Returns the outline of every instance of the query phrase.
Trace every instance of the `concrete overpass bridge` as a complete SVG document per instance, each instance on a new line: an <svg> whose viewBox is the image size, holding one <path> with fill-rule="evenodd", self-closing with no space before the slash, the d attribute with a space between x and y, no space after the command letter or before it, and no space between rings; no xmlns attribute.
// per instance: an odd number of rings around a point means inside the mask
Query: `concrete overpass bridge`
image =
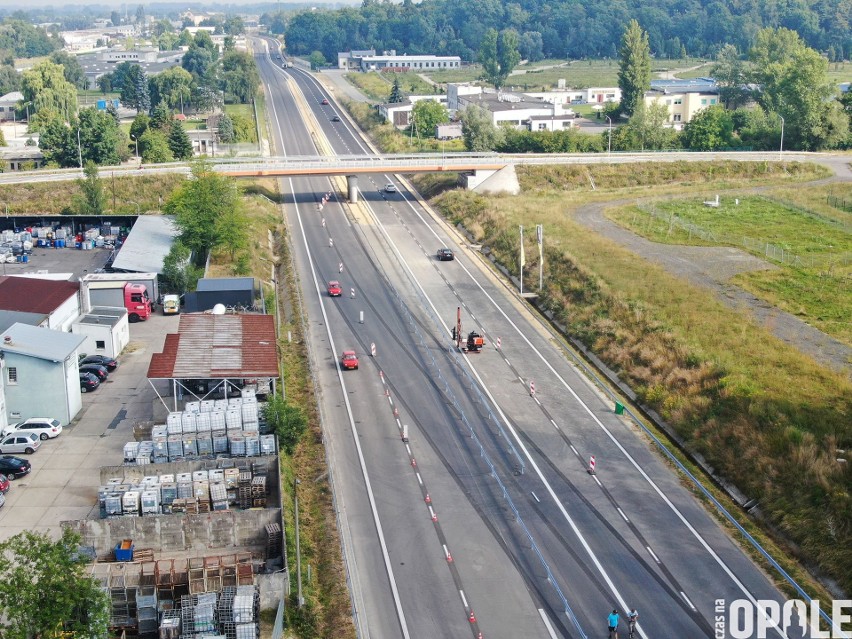
<svg viewBox="0 0 852 639"><path fill-rule="evenodd" d="M466 188L484 191L519 191L513 168L518 165L614 164L644 162L708 161L792 161L815 162L829 166L840 179L852 179L848 156L816 153L786 152L648 152L644 153L532 154L466 153L436 153L385 155L363 155L214 158L208 159L214 170L236 178L275 177L314 175L347 176L351 198L357 190L357 176L361 174L406 174L436 172L459 172ZM41 169L36 171L0 173L0 184L8 184L73 180L83 177L80 169ZM100 168L101 176L146 175L164 173L190 173L189 163L141 165L135 164Z"/></svg>

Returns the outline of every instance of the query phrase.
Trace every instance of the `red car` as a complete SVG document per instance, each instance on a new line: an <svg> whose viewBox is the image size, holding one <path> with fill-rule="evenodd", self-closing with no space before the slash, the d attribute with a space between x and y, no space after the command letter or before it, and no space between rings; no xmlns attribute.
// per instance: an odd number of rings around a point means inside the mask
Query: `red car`
<svg viewBox="0 0 852 639"><path fill-rule="evenodd" d="M8 478L4 475L0 474L0 493L4 494L9 491L10 486L10 482Z"/></svg>
<svg viewBox="0 0 852 639"><path fill-rule="evenodd" d="M323 105L328 105L329 103L328 99L324 98L321 103Z"/></svg>
<svg viewBox="0 0 852 639"><path fill-rule="evenodd" d="M345 370L349 370L353 369L357 370L359 365L358 359L354 351L343 351L341 358L341 367Z"/></svg>
<svg viewBox="0 0 852 639"><path fill-rule="evenodd" d="M342 296L342 289L338 281L329 281L327 287L328 295L332 297L337 296Z"/></svg>

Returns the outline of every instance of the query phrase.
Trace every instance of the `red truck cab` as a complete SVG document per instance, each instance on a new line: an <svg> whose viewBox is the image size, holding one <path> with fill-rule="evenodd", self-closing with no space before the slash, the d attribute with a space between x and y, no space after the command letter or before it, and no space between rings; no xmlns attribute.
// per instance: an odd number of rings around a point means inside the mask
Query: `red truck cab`
<svg viewBox="0 0 852 639"><path fill-rule="evenodd" d="M147 289L143 284L127 283L124 288L124 304L128 314L128 320L132 322L144 321L153 314L153 305L148 295Z"/></svg>

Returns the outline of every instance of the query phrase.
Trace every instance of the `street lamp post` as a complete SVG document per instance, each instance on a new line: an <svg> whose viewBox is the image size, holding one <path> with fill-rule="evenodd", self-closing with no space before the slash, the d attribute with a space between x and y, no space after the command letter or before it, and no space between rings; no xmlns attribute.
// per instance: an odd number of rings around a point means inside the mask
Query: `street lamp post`
<svg viewBox="0 0 852 639"><path fill-rule="evenodd" d="M298 486L301 484L298 478L294 480L294 509L295 531L296 558L297 564L297 604L300 609L303 605L301 571L300 545L299 524Z"/></svg>
<svg viewBox="0 0 852 639"><path fill-rule="evenodd" d="M608 122L608 147L607 152L609 156L611 153L611 145L612 125L612 121L610 117L611 116L606 116L606 118Z"/></svg>
<svg viewBox="0 0 852 639"><path fill-rule="evenodd" d="M785 121L783 117L779 113L779 117L781 121L781 133L779 151L779 161L781 161L783 152L784 127Z"/></svg>
<svg viewBox="0 0 852 639"><path fill-rule="evenodd" d="M139 158L138 143L138 138L131 134L130 137L134 140L135 144L135 156L138 162Z"/></svg>

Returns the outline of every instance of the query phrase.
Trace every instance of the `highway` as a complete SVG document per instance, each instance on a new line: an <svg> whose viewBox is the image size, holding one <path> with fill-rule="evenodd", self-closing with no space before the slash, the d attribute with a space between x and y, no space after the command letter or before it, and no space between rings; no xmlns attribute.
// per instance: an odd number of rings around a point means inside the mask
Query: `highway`
<svg viewBox="0 0 852 639"><path fill-rule="evenodd" d="M572 365L555 337L442 221L433 217L394 175L359 176L362 203L351 207L329 177L284 178L286 220L298 272L309 346L330 463L356 624L361 637L606 637L605 618L612 609L640 611L639 637L712 637L717 600L785 600L768 579L734 543L633 424L614 413L612 404ZM342 155L371 154L334 100L307 72L282 68L266 55L256 56L267 95L276 155L309 156L324 151ZM449 335L460 307L464 332L475 329L487 338L483 352L467 355L454 348ZM341 372L337 358L345 349L357 351L359 370ZM433 253L444 245L456 252L455 262L437 262ZM331 299L325 291L328 280L340 280L344 295ZM399 194L381 191L388 181L399 186ZM597 475L587 473L591 455L595 457ZM804 636L775 630L766 636Z"/></svg>

